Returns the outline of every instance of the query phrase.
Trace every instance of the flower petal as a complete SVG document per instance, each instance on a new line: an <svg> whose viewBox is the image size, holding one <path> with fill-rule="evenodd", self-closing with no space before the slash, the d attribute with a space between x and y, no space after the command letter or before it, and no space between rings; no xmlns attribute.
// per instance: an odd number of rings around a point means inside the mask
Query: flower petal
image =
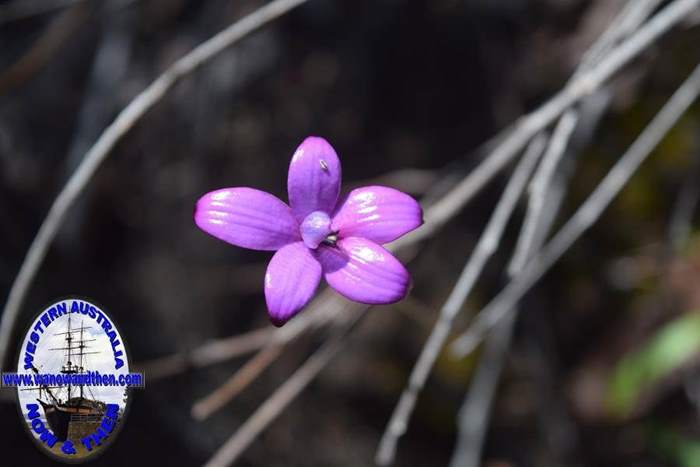
<svg viewBox="0 0 700 467"><path fill-rule="evenodd" d="M276 252L269 263L265 277L265 294L270 320L277 326L281 326L294 316L307 304L314 294L320 281L322 271L321 266L302 242L296 242L285 246Z"/></svg>
<svg viewBox="0 0 700 467"><path fill-rule="evenodd" d="M341 180L341 167L337 154L331 145L324 139L320 137L307 137L297 149L291 161L288 176L288 193L290 205L296 219L300 224L310 212L321 211L331 214L337 202Z"/></svg>
<svg viewBox="0 0 700 467"><path fill-rule="evenodd" d="M211 235L234 245L255 250L275 250L300 239L298 225L291 212L289 206L271 194L251 188L240 187L220 189L206 194L197 202L194 219L198 227Z"/></svg>
<svg viewBox="0 0 700 467"><path fill-rule="evenodd" d="M335 246L320 245L316 252L316 256L321 264L328 284L345 297L358 302L370 304L381 304L392 303L400 300L406 296L410 280L409 274L401 263L384 248L369 240L355 237L339 239Z"/></svg>
<svg viewBox="0 0 700 467"><path fill-rule="evenodd" d="M396 189L380 186L369 186L352 190L339 206L333 218L331 228L342 237L361 237L382 244L392 241L422 225L422 210L417 201L410 196Z"/></svg>

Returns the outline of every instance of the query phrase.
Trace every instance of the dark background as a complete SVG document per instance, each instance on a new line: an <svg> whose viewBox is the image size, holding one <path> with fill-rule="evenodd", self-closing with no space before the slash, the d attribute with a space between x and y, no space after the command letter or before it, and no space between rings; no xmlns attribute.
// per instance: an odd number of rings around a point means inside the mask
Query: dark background
<svg viewBox="0 0 700 467"><path fill-rule="evenodd" d="M225 186L252 186L286 198L287 165L295 148L308 134L325 136L341 156L345 183L355 185L400 169L417 169L417 177L397 184L419 197L434 181L448 173L465 173L478 162L474 149L561 88L586 50L624 2L564 0L405 0L357 1L313 0L225 52L179 83L120 143L94 177L57 237L23 307L20 329L47 303L68 293L91 297L105 306L127 339L133 364L195 347L205 341L268 326L261 282L269 254L232 247L202 234L191 221L194 202L205 192ZM665 324L699 306L700 246L692 234L682 251L667 255L668 224L678 192L699 154L700 109L695 105L598 223L526 299L498 393L483 456L488 466L690 466L700 462L694 340L688 344L692 360L654 380L623 415L605 403L605 392L623 358L643 348ZM130 3L92 0L70 8L0 24L0 290L4 301L29 245L55 197L92 142L121 109L172 62L262 2L223 0L138 0ZM435 317L482 230L507 178L503 175L423 247L409 266L415 285L407 302L372 309L341 354L248 450L239 466L370 466L379 439ZM190 405L225 381L245 358L155 381L135 393L129 417L117 441L95 465L200 465L322 341L323 333L312 333L290 344L267 372L231 404L204 423L192 420ZM568 217L698 61L700 32L689 23L667 35L614 79L612 105L583 147L561 219ZM397 466L446 465L455 442L455 417L476 359L454 360L446 352L439 359L398 452ZM3 466L49 464L25 434L13 403L0 403L0 450ZM470 315L499 291L523 213L522 206L456 327L463 330Z"/></svg>

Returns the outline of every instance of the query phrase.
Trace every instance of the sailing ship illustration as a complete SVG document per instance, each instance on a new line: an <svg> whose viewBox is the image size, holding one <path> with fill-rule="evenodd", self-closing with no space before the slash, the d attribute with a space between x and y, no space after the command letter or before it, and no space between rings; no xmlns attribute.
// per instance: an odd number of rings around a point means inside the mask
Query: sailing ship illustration
<svg viewBox="0 0 700 467"><path fill-rule="evenodd" d="M106 406L104 402L96 400L89 386L81 384L53 386L44 385L26 390L39 390L37 401L42 405L46 420L51 430L58 440L63 441L67 439L77 440L94 431L101 422L106 410ZM64 375L86 374L85 362L85 356L91 354L99 354L99 351L85 351L91 348L86 344L97 339L84 339L84 331L91 326L84 326L82 322L79 328L72 330L70 314L68 317L67 331L53 335L63 335L65 346L48 349L54 351L64 351L64 357L60 372ZM40 374L39 369L33 368L35 374Z"/></svg>

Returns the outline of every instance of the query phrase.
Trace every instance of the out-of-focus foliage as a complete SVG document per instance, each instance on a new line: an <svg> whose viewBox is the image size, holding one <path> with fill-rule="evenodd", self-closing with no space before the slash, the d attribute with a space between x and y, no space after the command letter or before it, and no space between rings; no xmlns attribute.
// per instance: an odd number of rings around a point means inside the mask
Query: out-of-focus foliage
<svg viewBox="0 0 700 467"><path fill-rule="evenodd" d="M670 462L679 467L695 467L700 466L700 440L683 435L672 427L664 425L654 427L651 431L651 442L660 453L664 457Z"/></svg>
<svg viewBox="0 0 700 467"><path fill-rule="evenodd" d="M675 319L662 327L646 341L642 343L640 348L624 356L616 366L611 377L608 398L609 408L616 414L624 417L630 415L644 392L651 390L672 373L679 370L700 353L700 311L693 311Z"/></svg>

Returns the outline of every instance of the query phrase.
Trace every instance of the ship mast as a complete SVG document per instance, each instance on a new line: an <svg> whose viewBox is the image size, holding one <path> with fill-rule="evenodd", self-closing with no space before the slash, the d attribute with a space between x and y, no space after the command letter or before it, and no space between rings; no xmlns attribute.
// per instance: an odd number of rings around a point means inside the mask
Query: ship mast
<svg viewBox="0 0 700 467"><path fill-rule="evenodd" d="M84 321L82 321L79 329L73 329L71 325L71 316L69 313L68 318L67 332L57 333L54 335L65 335L65 347L59 348L53 348L49 350L62 350L66 352L66 363L61 368L61 373L68 375L84 373L84 356L88 354L96 354L101 352L84 352L87 347L86 342L94 341L97 339L84 339L84 330L90 328L90 326L84 326ZM72 384L67 384L67 404L72 398ZM84 385L78 384L80 400L84 398ZM77 364L73 363L74 356L78 358ZM73 354L76 349L78 354ZM79 332L79 336L73 336Z"/></svg>
<svg viewBox="0 0 700 467"><path fill-rule="evenodd" d="M71 360L72 356L71 354L72 350L72 345L71 345L73 338L71 331L71 316L69 313L68 318L68 327L66 336L67 350L67 363L66 368L63 369L62 373L67 374L73 373L72 368L72 364ZM68 384L67 389L67 402L71 400L71 386L72 385Z"/></svg>
<svg viewBox="0 0 700 467"><path fill-rule="evenodd" d="M84 348L85 347L84 342L83 336L84 326L84 321L81 321L80 333L79 346L79 371L82 373L84 370L83 364ZM80 395L81 401L83 398L83 386L82 383L79 387L80 391Z"/></svg>

